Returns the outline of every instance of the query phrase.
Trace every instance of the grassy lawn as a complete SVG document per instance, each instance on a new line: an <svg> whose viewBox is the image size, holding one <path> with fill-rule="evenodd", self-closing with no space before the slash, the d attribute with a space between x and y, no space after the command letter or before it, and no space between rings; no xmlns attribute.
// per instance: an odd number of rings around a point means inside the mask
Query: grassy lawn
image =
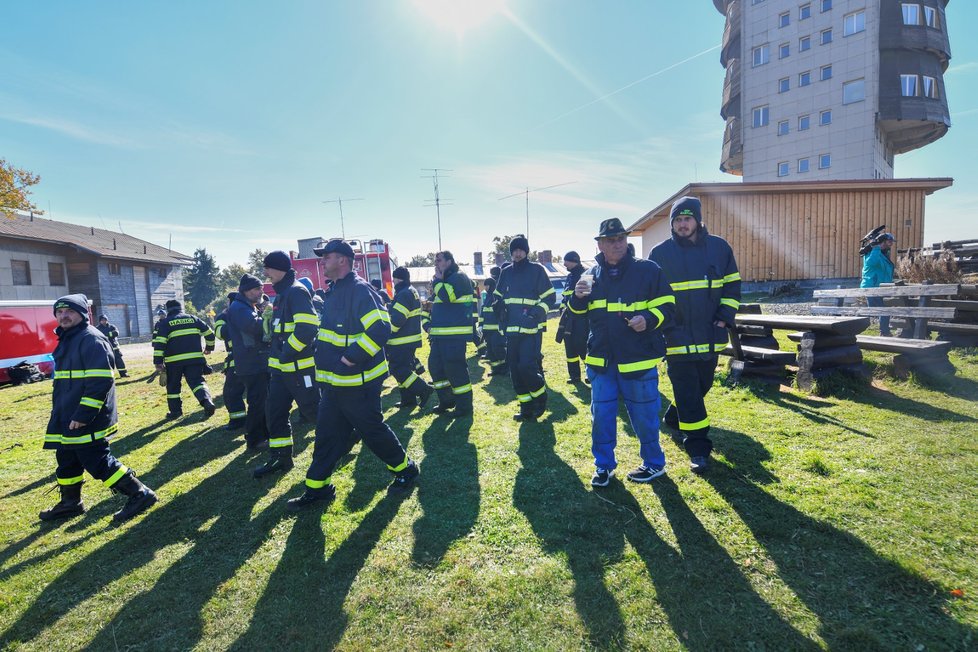
<svg viewBox="0 0 978 652"><path fill-rule="evenodd" d="M51 382L0 389L0 649L34 650L317 649L538 649L961 650L978 648L978 355L974 350L951 353L959 374L950 380L896 379L887 373L887 354L868 354L872 383L839 383L822 397L770 386L714 387L707 399L718 461L705 479L690 474L678 443L663 432L669 474L647 486L614 482L606 490L591 490L589 391L566 384L562 351L553 341L554 324L545 338L545 362L551 387L549 416L539 424L517 425L511 384L472 362L476 418L462 421L426 414L410 418L392 408L397 393L385 397L388 420L423 469L418 488L404 499L386 497L389 475L380 461L358 447L335 477L339 499L326 511L287 515L283 503L300 492L312 450L312 427L296 422L297 469L268 481L254 481L249 472L262 458L246 452L241 434L224 432L225 411L207 421L184 388L185 418L166 423L164 389L150 380L149 344L124 347L132 377L119 381L120 431L112 450L160 495L160 504L136 520L114 528L110 516L124 501L93 481L84 486L88 514L54 525L39 523L37 512L54 503L54 455L40 448L50 406ZM621 476L638 462L638 442L624 426L618 447ZM218 394L223 377L216 373L207 380Z"/></svg>

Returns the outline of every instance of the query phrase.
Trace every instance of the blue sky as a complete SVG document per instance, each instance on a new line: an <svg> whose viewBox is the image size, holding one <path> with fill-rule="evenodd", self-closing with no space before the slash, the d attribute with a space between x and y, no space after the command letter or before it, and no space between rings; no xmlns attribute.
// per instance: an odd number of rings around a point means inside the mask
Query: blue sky
<svg viewBox="0 0 978 652"><path fill-rule="evenodd" d="M709 0L475 0L461 0L74 2L52 0L4 5L5 38L0 47L0 157L42 175L33 198L54 219L119 230L189 254L202 245L224 265L242 261L255 247L293 249L297 238L341 235L337 198L364 198L344 203L346 237L385 238L402 259L439 248L432 184L423 168L449 168L441 180L441 242L467 263L473 251L488 251L493 237L526 231L526 204L522 196L498 200L523 189L568 184L529 194L529 232L531 248L591 253L598 222L614 215L629 223L691 181L737 181L718 170L723 124L718 114L724 72L718 61L724 19ZM978 235L978 46L965 29L978 23L978 5L960 0L948 5L948 22L953 58L946 80L953 127L941 141L896 159L896 177L953 176L955 185L928 198L925 242Z"/></svg>

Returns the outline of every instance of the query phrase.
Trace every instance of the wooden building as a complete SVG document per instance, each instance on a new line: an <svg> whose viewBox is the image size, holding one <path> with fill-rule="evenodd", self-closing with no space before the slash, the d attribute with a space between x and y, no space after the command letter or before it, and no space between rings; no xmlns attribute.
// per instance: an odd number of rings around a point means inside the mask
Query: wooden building
<svg viewBox="0 0 978 652"><path fill-rule="evenodd" d="M860 278L862 262L858 252L860 238L882 223L895 236L899 248L920 247L923 241L926 196L953 184L950 178L737 183L695 183L687 185L629 227L633 236L641 236L640 254L644 256L657 244L671 235L669 213L674 200L687 195L697 196L702 202L704 222L709 232L724 238L732 245L744 281L752 282L810 281Z"/></svg>
<svg viewBox="0 0 978 652"><path fill-rule="evenodd" d="M154 309L171 299L183 300L183 267L191 265L193 258L122 233L39 218L29 213L14 212L0 216L0 300L51 300L70 293L83 293L91 300L94 315L105 313L118 328L121 337L146 339L150 336L156 319Z"/></svg>

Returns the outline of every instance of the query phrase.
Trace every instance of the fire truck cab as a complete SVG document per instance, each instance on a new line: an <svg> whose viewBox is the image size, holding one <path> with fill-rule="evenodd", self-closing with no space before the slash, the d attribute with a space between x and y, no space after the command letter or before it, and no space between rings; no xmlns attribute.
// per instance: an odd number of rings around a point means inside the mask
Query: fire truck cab
<svg viewBox="0 0 978 652"><path fill-rule="evenodd" d="M368 241L352 239L346 241L353 249L355 254L354 265L354 272L366 281L379 280L389 296L393 296L393 285L391 252L388 243L381 239L372 239ZM297 279L308 278L312 284L314 290L325 288L328 283L322 259L315 255L314 249L324 246L328 239L320 237L298 240L299 250L289 252ZM274 294L270 284L265 284L265 291L270 297Z"/></svg>

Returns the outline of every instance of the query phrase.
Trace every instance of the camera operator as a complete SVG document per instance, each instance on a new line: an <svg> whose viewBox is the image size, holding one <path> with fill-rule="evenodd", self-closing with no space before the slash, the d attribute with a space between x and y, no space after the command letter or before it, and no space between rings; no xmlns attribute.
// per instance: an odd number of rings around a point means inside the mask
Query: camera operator
<svg viewBox="0 0 978 652"><path fill-rule="evenodd" d="M890 260L889 253L896 238L890 233L884 233L879 237L869 253L863 257L863 264L860 288L867 288L879 287L883 283L889 283L893 281L894 263ZM882 315L879 319L881 336L891 337L890 324L890 318ZM877 307L883 307L884 303L882 297L867 297L867 305Z"/></svg>

